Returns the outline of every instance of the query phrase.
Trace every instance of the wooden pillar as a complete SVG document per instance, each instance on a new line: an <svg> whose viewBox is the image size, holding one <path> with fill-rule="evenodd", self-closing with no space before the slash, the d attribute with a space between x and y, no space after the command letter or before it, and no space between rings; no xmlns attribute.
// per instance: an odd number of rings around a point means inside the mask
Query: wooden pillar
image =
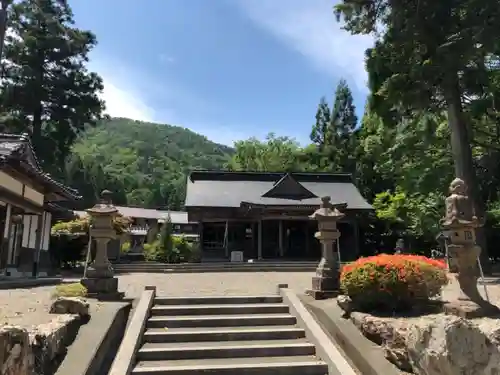
<svg viewBox="0 0 500 375"><path fill-rule="evenodd" d="M283 238L283 220L279 220L279 229L278 233L279 237L279 253L280 257L284 257L284 253Z"/></svg>
<svg viewBox="0 0 500 375"><path fill-rule="evenodd" d="M6 209L4 226L4 230L2 234L2 239L0 242L0 271L4 270L8 264L10 257L10 251L9 244L11 229L12 206L10 203L6 203Z"/></svg>
<svg viewBox="0 0 500 375"><path fill-rule="evenodd" d="M230 257L229 256L229 224L227 220L226 220L225 224L224 241L224 253L226 258Z"/></svg>
<svg viewBox="0 0 500 375"><path fill-rule="evenodd" d="M258 234L257 238L258 244L257 242L258 254L258 259L261 260L262 258L262 220L259 220L258 223Z"/></svg>
<svg viewBox="0 0 500 375"><path fill-rule="evenodd" d="M304 224L305 245L305 256L307 257L309 254L310 245L309 230L309 221L305 221Z"/></svg>
<svg viewBox="0 0 500 375"><path fill-rule="evenodd" d="M355 259L357 259L359 257L360 253L360 247L359 249L360 240L359 235L360 237L359 230L359 225L358 221L354 221L352 225L353 225L353 230L355 245Z"/></svg>
<svg viewBox="0 0 500 375"><path fill-rule="evenodd" d="M203 223L204 222L200 221L198 223L198 239L199 243L198 243L200 255L200 257L203 253Z"/></svg>
<svg viewBox="0 0 500 375"><path fill-rule="evenodd" d="M32 274L33 277L37 277L39 272L39 266L40 254L42 242L42 233L44 225L43 220L44 216L43 214L37 216L37 226L36 230L35 247L34 258Z"/></svg>

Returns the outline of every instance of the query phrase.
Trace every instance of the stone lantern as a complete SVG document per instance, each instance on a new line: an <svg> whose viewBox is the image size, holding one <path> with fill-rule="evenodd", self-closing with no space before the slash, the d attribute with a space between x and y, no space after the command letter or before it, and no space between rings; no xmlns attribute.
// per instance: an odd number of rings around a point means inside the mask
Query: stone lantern
<svg viewBox="0 0 500 375"><path fill-rule="evenodd" d="M113 205L111 199L111 192L106 190L102 192L100 202L86 211L89 215L91 225L89 231L91 239L95 240L96 247L95 258L88 268L85 277L80 281L88 290L89 297L95 297L105 299L118 299L124 296L118 290L118 280L114 275L113 269L107 255L107 247L109 241L116 238L116 232L114 228L113 221L119 211Z"/></svg>
<svg viewBox="0 0 500 375"><path fill-rule="evenodd" d="M446 198L446 211L445 216L441 221L443 231L441 237L446 238L448 255L450 259L450 269L458 282L460 289L460 297L456 300L447 302L444 306L445 312L461 316L466 318L479 316L487 314L496 314L500 313L499 309L484 299L479 292L477 284L478 278L478 261L481 249L476 243L475 229L484 224L475 216L473 203L467 195L467 186L463 180L456 178L450 185L450 196Z"/></svg>
<svg viewBox="0 0 500 375"><path fill-rule="evenodd" d="M322 198L322 202L319 209L314 212L309 218L318 222L318 230L314 235L321 242L322 257L316 270L316 274L312 279L312 289L305 292L317 299L323 299L333 297L338 294L340 277L339 263L338 256L335 245L340 236L340 232L337 228L337 222L346 215L342 213L330 203L331 198L327 196Z"/></svg>

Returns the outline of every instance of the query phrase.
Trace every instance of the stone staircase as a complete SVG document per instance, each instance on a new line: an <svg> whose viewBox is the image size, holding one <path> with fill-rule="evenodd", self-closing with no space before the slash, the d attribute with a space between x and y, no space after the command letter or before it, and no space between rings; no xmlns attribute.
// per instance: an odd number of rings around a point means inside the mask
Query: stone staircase
<svg viewBox="0 0 500 375"><path fill-rule="evenodd" d="M307 341L304 330L297 326L297 320L289 311L281 296L267 296L182 297L178 298L156 297L150 310L141 344L133 361L131 374L140 375L198 375L205 374L230 375L328 375L328 365L316 357L315 346Z"/></svg>

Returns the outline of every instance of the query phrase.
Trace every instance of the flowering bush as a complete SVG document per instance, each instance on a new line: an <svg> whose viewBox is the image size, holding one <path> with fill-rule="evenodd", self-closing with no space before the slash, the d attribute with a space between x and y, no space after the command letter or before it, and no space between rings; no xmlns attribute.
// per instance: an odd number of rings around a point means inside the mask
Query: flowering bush
<svg viewBox="0 0 500 375"><path fill-rule="evenodd" d="M364 311L381 310L406 310L419 303L424 302L439 294L442 287L448 283L446 264L442 261L416 255L397 254L391 255L385 254L360 259L343 267L340 281L342 292L349 296L355 305Z"/></svg>

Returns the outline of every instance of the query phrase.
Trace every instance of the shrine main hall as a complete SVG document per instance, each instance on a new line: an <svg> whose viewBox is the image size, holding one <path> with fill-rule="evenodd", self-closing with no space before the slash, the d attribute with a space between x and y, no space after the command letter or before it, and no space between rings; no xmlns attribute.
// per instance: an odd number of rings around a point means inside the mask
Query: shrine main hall
<svg viewBox="0 0 500 375"><path fill-rule="evenodd" d="M317 222L308 217L320 206L322 197L329 196L333 205L346 215L338 224L341 235L338 246L342 262L357 258L359 251L359 216L374 209L363 197L354 183L351 174L309 173L274 173L254 172L192 171L188 177L185 207L188 214L188 221L198 223L199 238L203 259L224 260L229 259L232 251L242 251L245 259L258 259L319 260L321 252L319 242L313 237L317 229Z"/></svg>

